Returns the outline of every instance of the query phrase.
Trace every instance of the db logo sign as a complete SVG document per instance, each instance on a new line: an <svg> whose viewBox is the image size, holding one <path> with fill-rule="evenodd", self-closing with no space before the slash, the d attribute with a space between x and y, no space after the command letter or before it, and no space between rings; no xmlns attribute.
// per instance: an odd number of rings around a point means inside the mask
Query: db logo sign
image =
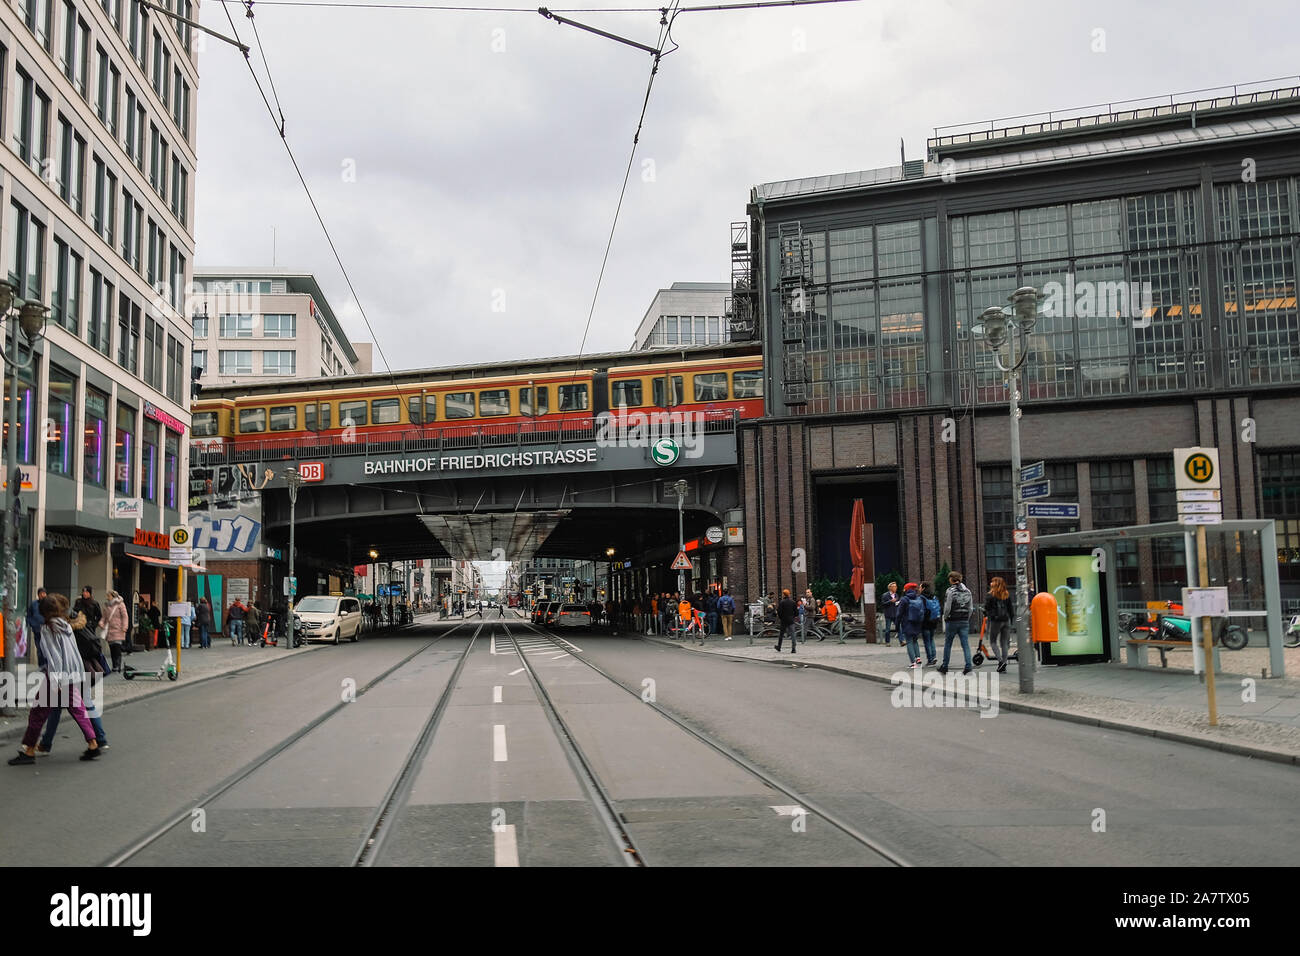
<svg viewBox="0 0 1300 956"><path fill-rule="evenodd" d="M305 482L322 482L325 477L324 462L305 462L298 465L298 474L301 480Z"/></svg>

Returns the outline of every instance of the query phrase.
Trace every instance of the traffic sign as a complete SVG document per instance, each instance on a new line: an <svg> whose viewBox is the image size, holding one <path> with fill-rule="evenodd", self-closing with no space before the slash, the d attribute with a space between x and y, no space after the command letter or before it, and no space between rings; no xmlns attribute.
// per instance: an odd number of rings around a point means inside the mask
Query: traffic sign
<svg viewBox="0 0 1300 956"><path fill-rule="evenodd" d="M1179 502L1188 501L1221 501L1221 491L1217 489L1183 489L1176 491L1176 498Z"/></svg>
<svg viewBox="0 0 1300 956"><path fill-rule="evenodd" d="M1032 482L1044 478L1045 474L1045 462L1041 461L1030 465L1024 466L1020 469L1020 480L1022 483L1027 482Z"/></svg>
<svg viewBox="0 0 1300 956"><path fill-rule="evenodd" d="M1186 525L1199 525L1218 524L1223 522L1223 517L1221 513L1213 514L1183 514L1179 515L1179 522Z"/></svg>
<svg viewBox="0 0 1300 956"><path fill-rule="evenodd" d="M1020 497L1022 501L1047 497L1051 492L1051 481L1047 479L1034 482L1021 484L1020 489Z"/></svg>
<svg viewBox="0 0 1300 956"><path fill-rule="evenodd" d="M1222 514L1222 509L1221 502L1209 501L1177 501L1178 514Z"/></svg>
<svg viewBox="0 0 1300 956"><path fill-rule="evenodd" d="M1052 502L1050 503L1031 503L1027 505L1027 512L1029 518L1046 518L1079 520L1079 503L1064 503Z"/></svg>
<svg viewBox="0 0 1300 956"><path fill-rule="evenodd" d="M1029 544L1031 540L1030 532L1026 530L1015 530L1013 533L1013 539L1016 544Z"/></svg>
<svg viewBox="0 0 1300 956"><path fill-rule="evenodd" d="M705 535L706 539L712 544L717 544L721 543L724 537L723 529L719 526L711 526L706 530Z"/></svg>
<svg viewBox="0 0 1300 956"><path fill-rule="evenodd" d="M283 586L285 595L291 597L296 596L297 590L297 584L296 577L285 577Z"/></svg>
<svg viewBox="0 0 1300 956"><path fill-rule="evenodd" d="M1194 489L1201 488L1220 489L1219 458L1218 449L1208 447L1174 448L1175 477L1176 489Z"/></svg>
<svg viewBox="0 0 1300 956"><path fill-rule="evenodd" d="M169 540L169 563L176 565L189 565L192 560L192 532L188 525L179 525L170 527Z"/></svg>
<svg viewBox="0 0 1300 956"><path fill-rule="evenodd" d="M678 553L671 566L671 570L676 570L687 571L692 569L692 564L684 551Z"/></svg>

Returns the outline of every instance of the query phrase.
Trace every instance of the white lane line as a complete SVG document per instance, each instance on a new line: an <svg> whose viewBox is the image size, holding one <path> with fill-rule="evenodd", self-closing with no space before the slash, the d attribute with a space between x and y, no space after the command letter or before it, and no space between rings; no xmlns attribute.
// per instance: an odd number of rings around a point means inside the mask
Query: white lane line
<svg viewBox="0 0 1300 956"><path fill-rule="evenodd" d="M507 676L515 676L523 672L524 668L521 667L509 673Z"/></svg>
<svg viewBox="0 0 1300 956"><path fill-rule="evenodd" d="M793 816L806 814L806 810L800 806L794 805L784 805L780 806L770 806L778 815L785 816Z"/></svg>
<svg viewBox="0 0 1300 956"><path fill-rule="evenodd" d="M564 657L571 656L566 652L561 652L561 653L553 655L549 659L554 660Z"/></svg>
<svg viewBox="0 0 1300 956"><path fill-rule="evenodd" d="M495 867L519 867L517 843L514 825L502 825L494 828L494 847Z"/></svg>
<svg viewBox="0 0 1300 956"><path fill-rule="evenodd" d="M570 642L561 638L556 639L560 643L574 651L579 652L583 650Z"/></svg>
<svg viewBox="0 0 1300 956"><path fill-rule="evenodd" d="M502 703L502 691L503 689L501 685L497 685L493 687L493 703Z"/></svg>
<svg viewBox="0 0 1300 956"><path fill-rule="evenodd" d="M495 636L490 637L490 655L496 655L497 653L495 641Z"/></svg>
<svg viewBox="0 0 1300 956"><path fill-rule="evenodd" d="M493 743L494 761L499 762L504 762L508 761L507 752L505 726L497 723L494 727L494 739Z"/></svg>

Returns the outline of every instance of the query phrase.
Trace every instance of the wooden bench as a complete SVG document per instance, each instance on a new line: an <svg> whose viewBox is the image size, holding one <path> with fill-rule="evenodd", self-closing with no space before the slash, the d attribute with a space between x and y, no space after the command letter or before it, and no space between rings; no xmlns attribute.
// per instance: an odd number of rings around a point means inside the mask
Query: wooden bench
<svg viewBox="0 0 1300 956"><path fill-rule="evenodd" d="M1130 638L1123 642L1127 645L1152 646L1158 649L1161 657L1162 667L1167 667L1167 651L1173 649L1191 649L1192 644L1191 640L1186 641L1161 639L1142 639Z"/></svg>

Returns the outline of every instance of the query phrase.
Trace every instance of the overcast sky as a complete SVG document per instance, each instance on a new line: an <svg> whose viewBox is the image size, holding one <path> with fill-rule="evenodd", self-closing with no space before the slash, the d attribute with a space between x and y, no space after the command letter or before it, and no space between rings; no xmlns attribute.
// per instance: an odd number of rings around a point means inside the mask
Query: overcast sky
<svg viewBox="0 0 1300 956"><path fill-rule="evenodd" d="M529 14L271 6L257 2L256 22L287 124L285 129L391 367L406 368L577 353L651 67L650 54ZM750 188L757 183L898 164L900 138L910 159L920 159L934 127L1295 74L1300 15L1289 3L1095 2L1064 8L1040 2L959 3L870 0L793 9L683 13L672 30L680 49L662 59L585 352L627 348L656 290L677 281L727 281L729 222L743 218ZM371 340L239 52L211 39L199 58L197 252L198 266L270 266L274 228L276 265L313 272L351 338ZM659 32L657 12L566 15L653 46ZM229 34L221 2L206 0L201 22ZM242 4L228 4L242 39L253 42ZM633 6L631 2L588 0L588 6Z"/></svg>

